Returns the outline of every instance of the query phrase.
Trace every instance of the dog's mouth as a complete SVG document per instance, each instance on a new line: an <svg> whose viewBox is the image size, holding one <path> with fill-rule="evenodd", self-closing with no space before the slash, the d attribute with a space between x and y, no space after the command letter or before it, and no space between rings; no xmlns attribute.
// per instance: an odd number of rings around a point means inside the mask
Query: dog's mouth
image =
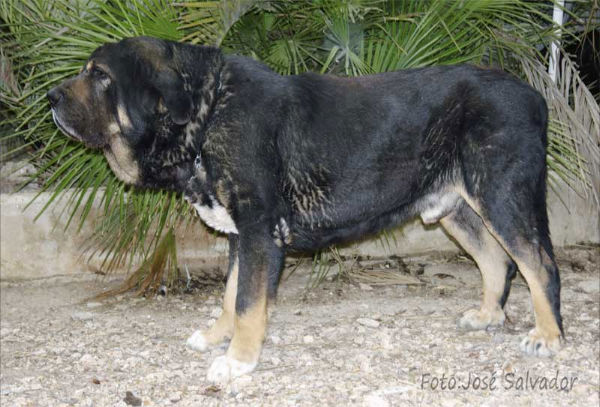
<svg viewBox="0 0 600 407"><path fill-rule="evenodd" d="M83 142L83 139L71 128L67 125L61 122L58 115L54 109L51 109L52 113L53 120L57 127L67 136L77 141L82 142Z"/></svg>

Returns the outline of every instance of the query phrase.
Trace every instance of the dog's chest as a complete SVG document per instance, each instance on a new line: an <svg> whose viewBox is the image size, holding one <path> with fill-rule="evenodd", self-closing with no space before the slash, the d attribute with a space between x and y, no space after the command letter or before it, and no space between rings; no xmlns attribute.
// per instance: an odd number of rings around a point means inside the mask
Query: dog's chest
<svg viewBox="0 0 600 407"><path fill-rule="evenodd" d="M238 233L234 220L231 217L227 210L207 187L207 175L200 155L198 155L194 163L195 172L193 176L189 179L187 188L185 192L185 198L193 205L203 222L215 230L225 233Z"/></svg>
<svg viewBox="0 0 600 407"><path fill-rule="evenodd" d="M202 221L212 228L216 230L227 234L232 233L237 234L238 232L235 223L225 208L213 197L209 196L211 205L205 205L198 203L192 203Z"/></svg>

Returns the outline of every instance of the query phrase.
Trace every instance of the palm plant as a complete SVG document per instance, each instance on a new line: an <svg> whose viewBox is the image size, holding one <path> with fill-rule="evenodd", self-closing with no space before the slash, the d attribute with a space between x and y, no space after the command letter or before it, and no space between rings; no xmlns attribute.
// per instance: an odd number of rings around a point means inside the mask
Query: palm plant
<svg viewBox="0 0 600 407"><path fill-rule="evenodd" d="M172 2L165 0L77 0L0 0L1 50L3 77L0 88L1 112L5 125L0 129L2 140L20 139L17 150L26 151L39 170L34 178L43 180L44 190L53 192L47 205L58 202L64 207L67 225L76 218L80 227L93 206L99 203L103 213L97 228L90 253L104 255L106 268L141 260L146 272L135 274L153 287L159 269L151 266L154 258L174 273L177 268L172 232L180 223L192 221L188 205L176 194L129 188L116 179L101 155L63 137L53 125L44 95L50 87L77 72L93 49L102 43L136 35L147 35L202 44L215 44L230 52L246 55L263 61L281 74L295 74L308 71L346 75L358 75L438 64L471 63L500 66L528 80L548 96L556 86L544 77L545 56L540 53L557 35L550 18L552 3L515 0L401 0L393 1L367 0L267 1L249 0ZM577 93L569 93L552 107L551 146L548 157L552 175L580 187L598 202L600 157L593 131L598 125L598 107L580 81L566 82L562 77L562 90L577 87ZM572 66L561 71L572 78L578 78ZM562 35L571 35L566 26ZM13 149L1 154L15 154Z"/></svg>
<svg viewBox="0 0 600 407"><path fill-rule="evenodd" d="M90 255L99 254L104 256L103 266L109 269L127 263L131 265L138 256L144 261L159 248L173 253L172 249L159 244L163 232L171 230L189 214L187 206L181 198L172 193L131 189L116 179L101 153L89 150L63 136L53 125L45 98L46 91L66 78L77 73L92 51L102 43L139 35L150 35L173 40L182 39L182 32L178 29L176 9L165 0L147 0L135 2L105 2L97 0L74 2L66 0L43 1L2 1L0 18L4 21L3 48L11 60L20 86L16 89L2 89L3 114L7 116L11 132L1 135L5 139L19 137L25 141L17 149L27 149L38 169L35 177L44 179L44 185L38 196L43 192L52 191L51 196L43 210L55 202L60 202L67 218L66 227L78 216L80 228L92 208L99 204L104 211L90 245ZM176 271L176 261L167 262L171 271Z"/></svg>

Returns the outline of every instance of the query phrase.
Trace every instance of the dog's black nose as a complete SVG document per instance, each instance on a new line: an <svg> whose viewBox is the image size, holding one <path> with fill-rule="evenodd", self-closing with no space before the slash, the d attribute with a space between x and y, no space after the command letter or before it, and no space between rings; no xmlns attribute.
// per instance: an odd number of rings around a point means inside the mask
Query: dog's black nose
<svg viewBox="0 0 600 407"><path fill-rule="evenodd" d="M47 93L47 97L51 106L51 107L55 107L60 101L63 97L64 96L62 92L58 87L54 87L49 91Z"/></svg>

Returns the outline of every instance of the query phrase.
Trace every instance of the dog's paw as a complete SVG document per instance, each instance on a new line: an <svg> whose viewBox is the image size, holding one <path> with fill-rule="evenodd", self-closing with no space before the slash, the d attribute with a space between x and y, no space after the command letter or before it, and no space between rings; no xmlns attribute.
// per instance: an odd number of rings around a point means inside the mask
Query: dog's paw
<svg viewBox="0 0 600 407"><path fill-rule="evenodd" d="M221 383L227 382L232 379L250 372L256 367L257 363L250 363L242 362L224 355L225 356L220 356L215 359L208 370L207 375L207 379L212 382Z"/></svg>
<svg viewBox="0 0 600 407"><path fill-rule="evenodd" d="M504 324L505 318L504 310L500 309L492 310L470 309L464 313L458 322L458 327L469 330L483 330L490 326L500 326Z"/></svg>
<svg viewBox="0 0 600 407"><path fill-rule="evenodd" d="M201 331L197 330L188 338L186 342L186 346L190 349L201 352L205 352L208 348L208 342L205 336Z"/></svg>
<svg viewBox="0 0 600 407"><path fill-rule="evenodd" d="M560 351L560 339L557 335L555 338L548 338L539 333L537 329L532 329L529 333L521 342L520 346L522 351L530 355L542 357L549 357Z"/></svg>

